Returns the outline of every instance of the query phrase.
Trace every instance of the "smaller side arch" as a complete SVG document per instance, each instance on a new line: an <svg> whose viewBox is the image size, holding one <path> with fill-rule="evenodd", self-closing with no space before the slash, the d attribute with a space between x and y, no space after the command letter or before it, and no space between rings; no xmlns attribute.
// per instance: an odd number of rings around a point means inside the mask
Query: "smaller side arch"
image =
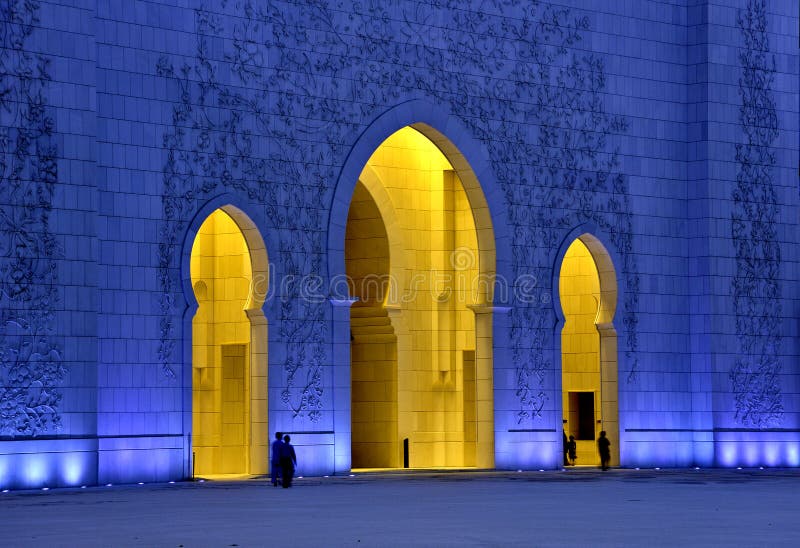
<svg viewBox="0 0 800 548"><path fill-rule="evenodd" d="M221 209L232 218L242 232L249 249L251 257L251 264L254 280L256 275L262 276L267 288L258 296L248 304L247 309L255 308L259 304L263 307L268 297L271 284L269 284L270 266L267 245L262 235L261 229L266 229L267 225L265 219L248 205L244 204L235 196L229 193L225 193L216 196L205 202L198 210L189 223L182 243L180 271L182 292L188 308L187 312L193 315L196 310L197 304L192 285L190 266L192 246L203 223L215 210Z"/></svg>
<svg viewBox="0 0 800 548"><path fill-rule="evenodd" d="M606 234L596 225L592 223L586 223L573 228L563 239L557 251L553 264L551 285L552 289L552 300L557 320L557 330L559 334L564 322L564 315L559 296L561 266L568 249L576 239L580 239L589 250L596 263L600 278L601 292L601 300L598 315L598 324L610 325L616 329L620 316L616 313L618 305L624 292L624 277L618 275L614 265L624 264Z"/></svg>
<svg viewBox="0 0 800 548"><path fill-rule="evenodd" d="M182 293L186 305L182 323L182 376L183 424L185 455L184 460L184 471L187 478L192 471L193 389L193 320L198 310L198 302L192 282L191 271L192 248L202 225L214 211L221 210L229 216L240 230L248 249L252 279L243 311L250 322L248 391L250 396L246 403L249 422L248 431L247 472L253 474L267 473L268 467L268 411L267 390L268 358L267 353L268 325L265 310L272 288L270 281L271 271L266 243L261 230L267 226L265 219L248 204L244 203L231 193L224 193L206 201L197 211L189 223L182 242L180 270Z"/></svg>
<svg viewBox="0 0 800 548"><path fill-rule="evenodd" d="M597 271L600 292L597 313L594 321L599 339L599 406L602 423L601 429L606 431L613 447L611 464L616 465L620 463L621 432L619 414L620 391L618 382L621 360L625 353L619 353L618 331L615 325L621 315L616 314L621 291L615 264L622 264L610 243L608 237L595 225L587 223L576 227L567 234L559 248L554 262L552 286L554 309L557 318L554 341L557 387L562 396L558 401L560 405L565 400L564 369L562 341L562 332L565 327L566 320L560 296L562 268L567 251L576 240L580 240L589 252ZM565 417L563 407L559 405L560 411L558 418Z"/></svg>

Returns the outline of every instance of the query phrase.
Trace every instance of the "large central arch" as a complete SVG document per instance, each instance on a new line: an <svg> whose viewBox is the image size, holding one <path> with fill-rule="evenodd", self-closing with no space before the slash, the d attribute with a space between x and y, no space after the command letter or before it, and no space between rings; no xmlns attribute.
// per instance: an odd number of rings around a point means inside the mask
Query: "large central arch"
<svg viewBox="0 0 800 548"><path fill-rule="evenodd" d="M380 188L373 180L375 174L366 166L373 153L390 135L407 126L422 134L436 146L446 158L466 194L474 221L480 277L486 291L470 307L474 313L476 341L475 369L476 381L476 429L475 458L468 465L489 469L494 466L494 409L493 402L494 348L493 344L494 282L498 268L507 273L510 255L501 193L494 180L487 153L482 144L471 137L466 127L456 118L446 114L424 101L410 101L393 109L373 122L361 136L347 159L335 191L329 224L328 260L330 278L336 280L346 273L345 256L345 237L349 209L357 184L367 187ZM342 345L340 351L334 351L334 380L339 395L336 405L335 440L336 469L342 471L350 469L351 431L350 387L351 382L350 341L352 337L348 307L354 302L340 290L334 298L334 344ZM398 267L398 241L388 241L393 282L402 278L403 269ZM378 190L369 193L380 211L384 222L391 218L385 196ZM402 329L402 322L392 319L396 331ZM396 446L401 447L402 440L397 439Z"/></svg>

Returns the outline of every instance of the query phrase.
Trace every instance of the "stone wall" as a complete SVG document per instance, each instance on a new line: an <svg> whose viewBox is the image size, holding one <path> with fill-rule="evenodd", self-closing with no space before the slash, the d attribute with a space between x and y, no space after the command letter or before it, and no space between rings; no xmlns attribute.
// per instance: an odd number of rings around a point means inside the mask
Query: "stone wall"
<svg viewBox="0 0 800 548"><path fill-rule="evenodd" d="M213 209L230 204L246 214L260 230L270 261L270 292L263 310L269 326L269 429L293 432L304 474L349 470L350 391L346 296L333 281L343 272L346 213L359 174L376 147L393 132L412 123L442 148L468 192L479 184L495 242L498 285L492 309L494 346L492 362L495 465L502 468L553 467L560 464L561 428L560 320L553 280L569 242L589 231L607 248L617 274L619 300L613 324L618 337L620 458L623 465L800 465L797 212L798 118L797 12L789 2L673 0L609 3L601 0L432 2L392 0L298 2L130 0L16 1L3 4L0 210L2 214L0 371L0 487L176 479L190 474L192 296L188 263L194 234Z"/></svg>

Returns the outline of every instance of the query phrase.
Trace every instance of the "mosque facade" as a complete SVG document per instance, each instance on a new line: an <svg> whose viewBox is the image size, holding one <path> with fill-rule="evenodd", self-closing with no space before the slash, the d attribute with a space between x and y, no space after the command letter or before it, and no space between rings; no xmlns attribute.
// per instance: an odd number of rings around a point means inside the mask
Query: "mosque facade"
<svg viewBox="0 0 800 548"><path fill-rule="evenodd" d="M110 0L12 0L2 3L0 63L0 489L159 481L268 473L270 441L276 431L291 434L301 475L347 474L363 468L557 469L564 465L564 438L575 437L578 465L596 466L600 432L611 441L612 465L626 467L795 467L800 465L800 253L798 249L798 15L795 3L760 0L465 0Z"/></svg>

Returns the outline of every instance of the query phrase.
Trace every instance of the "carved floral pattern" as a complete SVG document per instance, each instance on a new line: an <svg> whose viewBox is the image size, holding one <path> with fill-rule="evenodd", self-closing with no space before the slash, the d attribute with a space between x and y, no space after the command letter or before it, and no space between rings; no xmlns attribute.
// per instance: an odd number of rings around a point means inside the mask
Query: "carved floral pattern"
<svg viewBox="0 0 800 548"><path fill-rule="evenodd" d="M777 111L772 88L776 62L770 51L767 33L766 4L764 0L750 0L746 9L740 11L737 22L745 45L738 56L743 70L738 86L741 98L740 121L746 142L736 145L736 159L739 165L736 188L733 193L732 236L736 254L736 272L732 281L732 290L739 350L739 355L729 375L735 400L735 419L744 425L760 428L773 426L782 422L784 410L780 385L781 362L779 357L782 337L780 266L781 256L776 228L779 212L774 180L775 150L772 146L779 133Z"/></svg>
<svg viewBox="0 0 800 548"><path fill-rule="evenodd" d="M214 61L211 53L225 35L224 18L202 7L195 11L197 47L194 62L182 64L177 70L166 56L158 63L158 73L170 80L179 99L173 110L173 128L163 136L167 159L164 172L163 213L159 251L159 272L161 287L161 342L159 353L164 373L171 378L175 376L172 363L175 346L176 303L180 301L179 247L189 221L203 203L223 189L243 194L251 203L264 204L266 216L279 236L278 254L283 278L300 280L319 275L323 253L322 224L323 203L326 193L316 162L310 161L302 165L290 161L299 139L291 132L276 126L268 111L268 74L263 65L267 57L265 41L257 38L264 32L266 17L248 3L243 6L245 18L226 31L233 35L232 49L225 52L225 63ZM324 302L300 298L304 288L300 282L282 286L287 293L280 295L279 333L287 348L282 402L297 416L304 416L313 422L319 421L322 404L322 369L327 329ZM266 135L277 139L279 154L267 155ZM235 85L223 84L219 74L229 66Z"/></svg>
<svg viewBox="0 0 800 548"><path fill-rule="evenodd" d="M397 0L317 0L313 1L223 4L240 14L231 28L223 29L226 18L197 10L197 51L194 61L176 68L166 57L159 63L159 73L170 78L180 102L175 108L173 129L164 137L169 158L165 170L164 213L160 259L163 292L161 357L166 373L171 374L177 285L176 240L199 203L219 186L237 188L265 205L265 213L280 237L279 262L285 276L323 276L328 211L341 166L364 128L387 109L409 99L424 98L455 114L486 148L505 197L513 238L513 276L522 283L535 283L541 291L532 302L514 302L511 331L520 421L537 417L546 401L545 388L553 367L548 357L555 321L550 284L556 248L572 227L590 221L609 234L625 264L620 265L627 282L623 311L631 380L636 370L638 281L631 246L631 218L627 186L608 136L626 130L625 120L604 112L605 72L601 58L573 49L588 28L588 21L564 9L534 2L490 0L466 6L462 0L405 1ZM322 377L327 331L323 304L297 298L304 288L291 288L281 301L280 332L287 345L283 401L297 416L320 417L324 389ZM210 60L211 42L224 51L225 64Z"/></svg>
<svg viewBox="0 0 800 548"><path fill-rule="evenodd" d="M56 259L59 254L57 242L49 228L54 186L57 181L57 150L53 137L54 121L47 108L46 91L49 80L48 59L30 52L29 40L38 24L39 2L28 0L0 3L0 19L2 23L0 53L0 436L34 436L44 431L58 430L62 424L58 408L62 398L59 386L66 374L53 332L54 310L58 300Z"/></svg>

